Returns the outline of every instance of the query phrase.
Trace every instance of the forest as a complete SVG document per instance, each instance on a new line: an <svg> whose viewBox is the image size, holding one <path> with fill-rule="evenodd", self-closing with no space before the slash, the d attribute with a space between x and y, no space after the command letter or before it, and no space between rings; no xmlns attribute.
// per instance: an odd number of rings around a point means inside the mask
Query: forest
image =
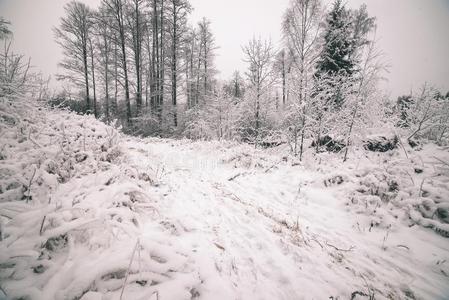
<svg viewBox="0 0 449 300"><path fill-rule="evenodd" d="M244 75L236 71L228 81L217 81L214 63L216 45L210 19L204 18L194 26L189 25L188 18L192 8L188 1L137 1L105 1L95 10L80 2L71 2L65 8L66 14L55 31L56 40L63 50L66 58L59 64L66 71L57 78L68 81L70 85L51 99L53 105L70 106L74 111L91 113L108 124L115 121L128 133L147 136L184 137L205 140L215 139L236 140L264 146L274 143L290 143L293 154L302 156L305 137L318 141L316 151L332 137L341 148L352 143L359 143L370 128L409 128L407 139L411 139L419 134L441 143L448 138L448 94L426 84L412 95L405 95L394 101L377 86L388 69L385 56L376 44L376 19L368 15L366 5L355 10L347 9L342 1L336 1L327 13L319 1L292 1L282 20L282 42L279 46L254 35L242 49L242 56L248 67Z"/></svg>
<svg viewBox="0 0 449 300"><path fill-rule="evenodd" d="M15 52L12 22L0 16L0 109L0 299L68 299L73 300L148 299L448 299L449 288L449 92L428 82L396 98L381 87L391 63L379 45L378 20L369 14L369 6L349 7L346 1L291 0L282 16L280 40L276 43L256 32L240 49L247 71L236 70L230 78L222 79L216 61L218 48L212 19L190 20L194 8L188 0L101 0L96 7L79 0L73 0L64 5L64 13L51 31L62 55L57 73L53 77L33 68L31 58Z"/></svg>

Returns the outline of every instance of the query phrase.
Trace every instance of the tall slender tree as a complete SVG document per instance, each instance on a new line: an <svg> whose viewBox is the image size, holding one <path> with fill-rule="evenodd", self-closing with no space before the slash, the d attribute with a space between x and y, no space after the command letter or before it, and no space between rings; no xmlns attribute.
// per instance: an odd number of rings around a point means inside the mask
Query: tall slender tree
<svg viewBox="0 0 449 300"><path fill-rule="evenodd" d="M322 14L320 0L293 0L285 13L283 21L283 31L287 46L292 57L293 65L295 69L293 76L295 83L295 87L293 91L296 99L292 104L290 112L290 116L292 120L291 129L293 129L294 148L294 154L297 155L297 134L300 129L300 141L299 150L300 160L302 159L304 140L308 124L307 123L312 92L313 92L313 75L315 71L315 63L318 56L319 44L320 23Z"/></svg>
<svg viewBox="0 0 449 300"><path fill-rule="evenodd" d="M171 53L170 57L171 89L171 97L173 109L173 123L176 128L178 124L177 114L178 90L178 85L179 77L181 73L179 69L180 65L179 58L179 54L185 42L185 36L188 32L187 23L187 17L191 10L191 6L187 0L170 0L168 8L168 13L170 16L168 19L170 41L171 45L170 49Z"/></svg>
<svg viewBox="0 0 449 300"><path fill-rule="evenodd" d="M56 41L63 50L64 59L58 64L67 72L64 74L60 74L56 77L61 80L69 79L78 85L84 86L85 92L86 109L90 112L91 106L90 100L89 77L89 67L88 63L89 49L89 41L90 31L92 26L91 11L84 3L76 1L72 1L64 6L66 15L62 17L60 26L54 29Z"/></svg>
<svg viewBox="0 0 449 300"><path fill-rule="evenodd" d="M211 85L215 71L213 64L213 60L215 56L216 45L215 44L215 39L211 30L211 23L208 19L204 18L198 23L199 48L198 55L199 53L198 62L198 69L202 68L201 77L202 75L202 98L205 102L208 95L211 90ZM199 80L197 83L197 93L199 89Z"/></svg>
<svg viewBox="0 0 449 300"><path fill-rule="evenodd" d="M261 97L266 93L271 81L273 51L271 41L267 40L264 41L260 38L253 37L243 49L245 56L245 61L249 64L249 68L247 74L249 82L255 94L255 100L254 119L255 125L254 129L255 139L255 145L257 146L260 136L261 118L260 114L261 108Z"/></svg>
<svg viewBox="0 0 449 300"><path fill-rule="evenodd" d="M115 35L118 39L117 44L118 42L121 52L121 56L123 73L124 77L125 100L126 106L126 120L128 125L130 125L132 116L131 111L130 97L129 84L128 69L127 54L126 42L127 44L127 37L125 25L124 4L123 0L103 0L104 6L108 7L114 19L114 24L113 22L112 27L116 33Z"/></svg>

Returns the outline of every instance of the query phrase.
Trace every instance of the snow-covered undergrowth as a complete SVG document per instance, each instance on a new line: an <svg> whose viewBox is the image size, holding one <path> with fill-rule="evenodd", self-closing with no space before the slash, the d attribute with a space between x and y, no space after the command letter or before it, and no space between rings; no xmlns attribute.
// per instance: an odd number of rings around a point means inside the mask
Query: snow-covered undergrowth
<svg viewBox="0 0 449 300"><path fill-rule="evenodd" d="M97 299L101 295L118 298L126 279L127 285L124 299L147 299L159 291L168 290L174 299L186 298L195 283L195 277L183 275L189 273L187 257L177 249L169 246L171 239L159 238L157 233L171 230L170 223L161 223L156 206L160 198L142 187L156 185L156 175L149 170L144 173L129 165L124 150L120 145L120 137L116 131L91 117L84 117L63 111L50 112L42 108L38 111L18 114L15 122L2 121L2 142L0 168L0 208L1 220L0 265L0 299L80 299L89 291L99 292L96 298L90 293L83 298ZM145 234L144 226L150 227L150 238L140 238ZM5 115L11 113L10 109L2 107ZM132 260L139 263L129 265ZM172 289L174 283L177 289Z"/></svg>
<svg viewBox="0 0 449 300"><path fill-rule="evenodd" d="M405 224L409 226L419 225L432 229L437 233L445 237L449 237L449 164L449 151L448 147L439 147L433 144L426 144L423 149L415 150L409 147L397 149L386 153L377 154L370 152L362 152L344 167L335 169L335 164L327 162L325 168L331 173L324 181L326 186L338 186L340 196L346 198L348 207L352 211L370 216L370 226L380 226L384 228L396 227Z"/></svg>
<svg viewBox="0 0 449 300"><path fill-rule="evenodd" d="M287 148L265 150L230 142L196 142L153 138L143 139L124 136L90 116L80 116L67 112L17 108L1 106L0 210L1 226L0 257L0 299L285 299L446 299L449 294L449 241L447 237L447 207L448 195L447 150L430 145L418 152L407 148L407 158L402 148L378 155L361 150L353 153L349 162L342 164L338 154L312 155L313 150L308 151L304 163L285 155Z"/></svg>

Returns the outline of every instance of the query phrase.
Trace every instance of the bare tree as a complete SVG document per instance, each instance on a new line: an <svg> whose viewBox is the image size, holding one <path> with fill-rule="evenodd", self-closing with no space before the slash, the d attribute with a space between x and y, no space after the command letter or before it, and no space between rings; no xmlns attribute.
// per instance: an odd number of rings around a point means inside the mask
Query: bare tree
<svg viewBox="0 0 449 300"><path fill-rule="evenodd" d="M245 60L249 65L249 69L247 73L248 79L252 88L254 89L255 95L255 113L254 117L255 123L255 143L257 147L260 134L260 103L261 97L266 93L269 86L272 82L272 63L273 53L271 41L262 41L261 38L257 38L253 37L246 46L243 47L243 51L245 55Z"/></svg>
<svg viewBox="0 0 449 300"><path fill-rule="evenodd" d="M294 154L297 155L297 139L299 129L300 131L300 148L299 150L300 160L302 159L305 135L307 127L308 111L313 90L313 76L316 60L318 56L320 25L322 14L321 5L319 0L293 0L285 13L283 21L283 31L287 46L292 56L293 66L295 70L293 77L295 81L295 87L292 91L297 99L292 104L291 117L293 125L289 129L293 131L294 149Z"/></svg>
<svg viewBox="0 0 449 300"><path fill-rule="evenodd" d="M442 144L443 140L447 133L449 126L449 96L444 97L437 89L426 83L421 88L418 94L410 96L410 101L408 106L405 110L405 122L409 125L410 129L407 139L410 141L416 137L424 137Z"/></svg>
<svg viewBox="0 0 449 300"><path fill-rule="evenodd" d="M134 55L134 64L136 76L136 113L138 116L141 112L142 104L142 92L143 88L142 77L143 70L142 65L142 49L144 33L143 32L145 28L145 22L143 8L144 0L132 0L132 5L127 19L129 28L131 29L132 37L132 48Z"/></svg>
<svg viewBox="0 0 449 300"><path fill-rule="evenodd" d="M192 108L195 104L195 99L197 98L194 94L195 71L196 69L195 57L196 53L195 52L197 48L197 34L195 28L190 28L186 36L185 40L184 53L186 77L186 87L187 107L188 109Z"/></svg>
<svg viewBox="0 0 449 300"><path fill-rule="evenodd" d="M357 76L358 76L357 81L358 83L356 91L352 96L353 101L347 105L352 108L349 121L348 131L346 135L346 146L343 161L346 161L348 157L348 152L353 132L357 121L360 116L360 111L366 108L368 101L372 100L372 96L375 95L376 87L377 84L380 79L381 72L386 70L387 66L382 62L383 53L376 48L376 42L375 39L368 43L366 53L360 53L360 55L364 54L363 64L361 69Z"/></svg>
<svg viewBox="0 0 449 300"><path fill-rule="evenodd" d="M171 0L168 9L168 13L170 14L170 18L168 18L171 47L170 67L171 77L171 94L173 109L173 123L176 128L178 124L177 113L177 95L179 75L180 75L179 68L179 54L180 50L183 46L184 41L184 37L187 32L187 17L191 10L191 7L188 1L184 0Z"/></svg>
<svg viewBox="0 0 449 300"><path fill-rule="evenodd" d="M198 71L199 71L202 66L202 70L201 74L203 83L203 92L202 97L203 101L205 101L209 92L210 92L212 80L215 72L212 63L215 56L215 52L214 52L217 48L215 44L215 39L211 30L211 23L208 19L204 18L198 23L198 36L199 40L198 61ZM197 82L197 94L199 90L199 86L200 72L198 72Z"/></svg>
<svg viewBox="0 0 449 300"><path fill-rule="evenodd" d="M73 1L68 3L65 7L66 16L61 18L61 23L60 27L54 29L56 41L63 49L64 59L59 65L66 70L67 74L57 76L59 80L69 79L79 85L84 85L87 110L91 109L89 85L88 47L90 31L92 26L91 13L90 9L83 3L77 1Z"/></svg>
<svg viewBox="0 0 449 300"><path fill-rule="evenodd" d="M164 20L165 18L165 0L152 0L152 60L152 72L153 94L152 98L153 110L157 115L160 125L162 125L163 118L164 88L165 64L165 42L164 44L165 37L164 33L166 29Z"/></svg>
<svg viewBox="0 0 449 300"><path fill-rule="evenodd" d="M104 92L105 110L106 122L109 123L111 118L110 103L110 95L109 91L110 77L110 65L113 45L112 42L113 42L112 33L109 24L111 22L111 18L108 13L104 6L101 7L96 15L96 34L98 37L98 47L100 55L101 69L103 74L102 76L103 78Z"/></svg>
<svg viewBox="0 0 449 300"><path fill-rule="evenodd" d="M114 18L115 24L110 24L115 31L118 38L118 43L120 47L121 53L122 67L124 75L125 103L126 101L126 112L127 124L130 125L131 123L131 106L130 102L129 81L128 74L126 40L127 40L126 36L125 25L124 4L122 0L103 0L104 5L108 8Z"/></svg>
<svg viewBox="0 0 449 300"><path fill-rule="evenodd" d="M30 65L30 59L27 60L23 55L19 55L12 52L11 48L12 40L4 40L4 49L2 53L0 53L0 97L8 96L11 97L17 95L21 95L25 93L28 88L28 81Z"/></svg>
<svg viewBox="0 0 449 300"><path fill-rule="evenodd" d="M97 103L96 90L95 74L95 70L94 57L95 57L94 52L94 46L92 42L92 37L90 36L88 40L89 44L90 53L91 63L92 84L93 94L93 105L94 115L97 119L98 117Z"/></svg>
<svg viewBox="0 0 449 300"><path fill-rule="evenodd" d="M276 54L275 61L275 67L277 74L279 74L281 78L282 101L282 107L284 108L286 107L287 95L287 84L288 76L290 72L291 68L291 63L289 57L288 49L283 48Z"/></svg>

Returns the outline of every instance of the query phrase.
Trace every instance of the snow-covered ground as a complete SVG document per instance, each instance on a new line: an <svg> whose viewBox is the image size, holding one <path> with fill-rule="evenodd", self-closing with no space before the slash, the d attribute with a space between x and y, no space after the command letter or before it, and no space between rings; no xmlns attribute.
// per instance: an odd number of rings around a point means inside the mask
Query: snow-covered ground
<svg viewBox="0 0 449 300"><path fill-rule="evenodd" d="M341 164L341 157L334 154L313 155L310 149L304 163L286 155L285 149L257 150L249 146L226 142L192 142L187 140L141 139L121 135L111 128L93 119L65 112L43 112L19 126L2 123L0 174L0 204L1 226L0 257L0 299L264 299L449 299L449 242L448 238L449 172L443 162L449 160L449 150L427 144L421 151L400 148L389 153L375 154L361 150L353 152L349 162Z"/></svg>

